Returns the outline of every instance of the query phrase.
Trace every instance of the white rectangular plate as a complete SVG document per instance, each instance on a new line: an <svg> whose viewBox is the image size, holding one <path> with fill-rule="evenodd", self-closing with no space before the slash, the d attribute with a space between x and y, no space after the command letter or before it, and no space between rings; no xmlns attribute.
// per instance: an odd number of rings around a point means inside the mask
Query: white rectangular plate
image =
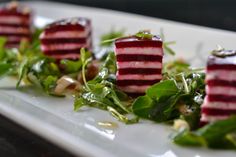
<svg viewBox="0 0 236 157"><path fill-rule="evenodd" d="M219 151L196 148L185 148L177 146L171 143L169 136L171 132L171 127L147 121L141 121L140 123L132 125L126 125L118 122L106 112L91 108L85 108L77 113L73 111L73 98L56 98L48 96L29 88L19 91L12 88L6 88L14 85L15 81L8 78L0 81L0 86L5 88L0 90L0 114L1 114L43 137L60 146L77 155L107 157L188 157L221 157L223 156L232 157L236 156L234 151ZM177 44L173 48L178 52L177 56L183 57L189 61L195 66L204 66L205 60L211 50L218 44L228 49L235 49L236 33L232 32L191 25L153 18L113 11L48 2L27 2L25 3L34 9L37 16L36 21L37 25L42 25L50 19L54 20L67 17L73 17L77 16L91 18L93 26L93 35L95 40L95 44L97 43L100 35L108 31L112 28L120 29L125 28L128 33L133 33L143 29L150 29L154 33L158 34L161 28L163 28L167 39L177 41ZM99 127L97 123L101 121L108 121L118 123L118 128L114 129L106 129Z"/></svg>

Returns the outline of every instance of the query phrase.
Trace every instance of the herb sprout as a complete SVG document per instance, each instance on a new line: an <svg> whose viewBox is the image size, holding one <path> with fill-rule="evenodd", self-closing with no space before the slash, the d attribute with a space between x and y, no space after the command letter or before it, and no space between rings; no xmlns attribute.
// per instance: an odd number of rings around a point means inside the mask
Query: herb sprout
<svg viewBox="0 0 236 157"><path fill-rule="evenodd" d="M110 32L105 34L101 36L101 41L100 46L111 46L115 40L116 39L124 36L125 30L123 29L119 31L116 31L112 29Z"/></svg>
<svg viewBox="0 0 236 157"><path fill-rule="evenodd" d="M218 148L223 149L221 148L228 149L236 149L236 144L235 146L236 140L235 136L236 130L236 125L235 127L236 120L236 116L233 116L227 119L214 122L211 123L203 127L192 132L186 129L178 130L180 131L172 136L174 143L179 144L177 145L192 146L198 146L214 148Z"/></svg>
<svg viewBox="0 0 236 157"><path fill-rule="evenodd" d="M200 107L202 102L205 95L205 87L204 80L205 76L204 73L192 71L186 63L183 63L184 67L182 64L176 64L181 67L177 68L173 65L171 67L173 68L167 67L170 65L168 64L165 65L164 78L160 83L155 84L147 89L145 97L144 95L136 99L132 106L133 112L138 116L158 122L165 122L172 121L179 118L186 120L192 129L196 127L200 118ZM169 64L173 64L178 63L179 62L173 62Z"/></svg>
<svg viewBox="0 0 236 157"><path fill-rule="evenodd" d="M151 34L150 31L144 30L145 31L140 31L134 35L136 36L136 37L144 39L152 39L154 35Z"/></svg>
<svg viewBox="0 0 236 157"><path fill-rule="evenodd" d="M0 38L0 77L11 76L16 76L18 79L16 86L19 89L23 81L27 84L31 84L44 91L48 94L55 96L62 96L64 95L59 95L54 92L54 90L57 85L57 81L64 75L69 75L74 74L75 77L79 73L82 68L82 60L75 61L67 60L61 60L60 65L60 69L58 64L55 59L45 56L41 51L40 47L39 34L43 31L37 28L32 36L32 42L30 43L25 41L21 41L19 48L10 48L12 49L5 48L6 38ZM88 54L85 58L92 55Z"/></svg>
<svg viewBox="0 0 236 157"><path fill-rule="evenodd" d="M175 55L176 54L174 50L168 46L171 45L176 44L176 42L174 41L165 41L165 37L163 29L161 29L160 32L160 36L163 41L163 46L164 52L171 55Z"/></svg>
<svg viewBox="0 0 236 157"><path fill-rule="evenodd" d="M131 118L125 115L131 113L130 105L129 100L130 102L130 99L126 94L122 92L118 89L116 87L113 83L114 82L113 75L115 74L116 70L115 54L114 53L110 53L102 66L98 75L92 80L87 82L85 77L85 68L91 60L90 58L88 59L83 59L83 57L86 52L87 51L82 51L81 54L82 65L84 68L82 68L82 74L84 83L84 87L79 97L76 97L74 103L74 109L75 111L79 110L82 106L88 106L95 107L101 109L106 110L111 113L111 115L118 119L118 120L128 124L139 122L137 117Z"/></svg>

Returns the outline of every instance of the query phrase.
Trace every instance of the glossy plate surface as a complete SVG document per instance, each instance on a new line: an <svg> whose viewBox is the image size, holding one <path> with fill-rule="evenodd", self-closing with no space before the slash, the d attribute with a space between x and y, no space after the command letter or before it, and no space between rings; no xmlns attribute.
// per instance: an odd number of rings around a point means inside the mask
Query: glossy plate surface
<svg viewBox="0 0 236 157"><path fill-rule="evenodd" d="M11 78L0 80L0 114L1 114L60 146L75 154L84 156L119 157L200 157L221 157L223 156L232 157L236 156L234 151L219 151L194 148L185 148L179 147L171 143L169 136L171 132L171 127L154 123L149 121L143 121L134 125L125 125L118 122L106 112L91 108L84 108L78 112L73 111L73 98L58 98L50 97L34 90L29 87L22 90L18 91L13 88L15 80ZM41 2L27 2L35 11L37 15L36 20L36 24L42 26L49 21L62 18L79 16L92 18L93 28L93 34L96 44L100 35L108 31L112 28L120 29L125 28L128 33L133 33L143 29L149 29L158 34L161 28L163 28L166 36L166 40L177 41L177 43L173 48L178 52L178 56L182 57L193 63L193 66L202 67L205 65L205 60L210 50L214 49L218 43L228 49L235 49L236 33L203 27L179 23L153 18L113 11L69 5L64 4L39 1ZM103 122L105 121L114 122L118 124L117 128L106 129L98 125L98 122Z"/></svg>

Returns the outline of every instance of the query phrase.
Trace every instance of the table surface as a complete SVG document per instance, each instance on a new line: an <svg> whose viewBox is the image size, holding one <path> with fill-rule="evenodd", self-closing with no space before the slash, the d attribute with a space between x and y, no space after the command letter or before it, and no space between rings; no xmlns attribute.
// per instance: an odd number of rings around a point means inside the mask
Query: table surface
<svg viewBox="0 0 236 157"><path fill-rule="evenodd" d="M0 156L3 157L56 157L74 157L73 155L54 145L34 134L25 129L2 116L0 114Z"/></svg>

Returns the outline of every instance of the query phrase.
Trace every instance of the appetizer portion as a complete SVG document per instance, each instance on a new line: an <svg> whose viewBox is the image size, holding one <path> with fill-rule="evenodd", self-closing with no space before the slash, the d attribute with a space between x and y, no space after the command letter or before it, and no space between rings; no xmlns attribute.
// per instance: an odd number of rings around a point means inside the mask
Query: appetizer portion
<svg viewBox="0 0 236 157"><path fill-rule="evenodd" d="M204 125L206 123L225 119L234 114L236 114L236 58L236 51L226 50L221 50L216 52L212 54L214 55L209 56L207 64L206 75L206 92L207 94L204 100L202 107L201 123Z"/></svg>
<svg viewBox="0 0 236 157"><path fill-rule="evenodd" d="M147 88L154 84L158 82L162 79L162 61L163 55L162 40L157 36L149 36L148 38L135 36L128 37L120 38L115 41L115 51L117 62L117 85L121 90L125 92L132 97L136 97L144 94Z"/></svg>
<svg viewBox="0 0 236 157"><path fill-rule="evenodd" d="M31 35L31 25L32 15L31 11L28 7L20 5L16 2L12 2L0 9L0 35L1 37L5 37L7 40L7 42L5 46L9 48L17 48L22 40L29 41L30 41Z"/></svg>
<svg viewBox="0 0 236 157"><path fill-rule="evenodd" d="M83 48L90 50L92 49L91 28L91 23L89 19L76 17L74 18L64 19L60 20L48 25L45 29L40 36L41 45L41 49L45 55L52 57L58 60L65 59L67 59L76 60L80 58L80 49Z"/></svg>

